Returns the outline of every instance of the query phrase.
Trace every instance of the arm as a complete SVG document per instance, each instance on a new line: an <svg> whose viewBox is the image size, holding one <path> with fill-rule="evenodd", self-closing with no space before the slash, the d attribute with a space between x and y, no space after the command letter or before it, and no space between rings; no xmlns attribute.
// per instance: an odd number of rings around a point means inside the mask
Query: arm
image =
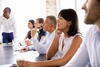
<svg viewBox="0 0 100 67"><path fill-rule="evenodd" d="M2 28L1 30L2 23L2 19L1 21L2 17L0 17L0 41L2 41L2 35L1 34L2 30L1 32Z"/></svg>
<svg viewBox="0 0 100 67"><path fill-rule="evenodd" d="M1 31L1 27L2 23L0 21L0 33Z"/></svg>
<svg viewBox="0 0 100 67"><path fill-rule="evenodd" d="M33 38L33 44L36 50L41 54L46 54L47 51L49 46L50 46L53 41L54 37L55 34L53 33L49 34L47 34L45 40L41 40L40 43L37 39Z"/></svg>
<svg viewBox="0 0 100 67"><path fill-rule="evenodd" d="M16 23L14 17L12 17L11 24L12 22L12 27L14 36L14 40L18 39L15 37L17 37L16 28Z"/></svg>
<svg viewBox="0 0 100 67"><path fill-rule="evenodd" d="M31 30L31 36L34 37L36 36L37 38L36 32L37 34L37 29L33 29L35 30Z"/></svg>
<svg viewBox="0 0 100 67"><path fill-rule="evenodd" d="M38 39L33 37L32 39L32 43L34 44L31 45L35 46L33 48L37 50L40 54L45 54L48 46L48 44L51 44L48 42L45 41L47 40L43 40L39 42Z"/></svg>
<svg viewBox="0 0 100 67"><path fill-rule="evenodd" d="M63 57L64 62L62 63L64 63L63 66L66 62L67 64L70 59L71 61L71 59L74 55L80 46L82 42L82 39L78 34L73 40L71 45L69 49L65 54Z"/></svg>
<svg viewBox="0 0 100 67"><path fill-rule="evenodd" d="M65 66L66 67L85 67L87 64L89 60L87 49L85 45L86 44L82 44L81 46L73 57ZM20 62L23 63L23 66L26 64L30 66L31 67L51 67L49 66L53 67L51 66L56 66L61 63L63 62L58 60L61 60L63 58L59 58L59 59L52 60L39 62L34 62L24 61Z"/></svg>
<svg viewBox="0 0 100 67"><path fill-rule="evenodd" d="M50 38L49 36L49 39L47 35L45 39L40 41L40 42L37 40L38 39L33 37L32 39L34 48L41 54L46 54L47 51L49 46L52 44L54 37L55 34L51 34ZM57 47L55 48L59 48L55 45L53 45ZM51 46L50 48L52 49ZM54 43L56 43L55 41ZM56 39L57 41L57 38ZM58 38L58 40L59 40L59 39ZM57 45L58 45L58 44L57 43Z"/></svg>
<svg viewBox="0 0 100 67"><path fill-rule="evenodd" d="M1 25L2 25L0 21L0 34L1 32Z"/></svg>
<svg viewBox="0 0 100 67"><path fill-rule="evenodd" d="M45 66L61 66L66 64L73 56L79 47L82 42L82 40L80 36L76 36L73 41L71 46L68 52L62 57L58 59L51 60L42 62L38 62L32 63L37 66L42 66L40 67Z"/></svg>
<svg viewBox="0 0 100 67"><path fill-rule="evenodd" d="M49 59L54 56L57 51L58 51L59 39L60 38L55 37L51 45L48 50L46 55L47 59Z"/></svg>
<svg viewBox="0 0 100 67"><path fill-rule="evenodd" d="M62 57L58 59L50 60L49 61L37 62L31 63L32 66L36 65L34 66L38 67L44 67L49 66L47 67L52 66L61 66L66 64L73 56L79 47L82 41L81 37L80 36L76 36L73 41L71 46L68 52Z"/></svg>
<svg viewBox="0 0 100 67"><path fill-rule="evenodd" d="M46 55L47 59L49 59L55 55L58 50L59 44L59 40L62 33L61 31L57 30L55 32L55 36L53 41L49 49L48 50Z"/></svg>
<svg viewBox="0 0 100 67"><path fill-rule="evenodd" d="M66 64L73 56L79 47L82 42L82 40L80 36L76 36L73 41L71 46L67 53L62 57L61 58L48 61L36 63L35 64L39 65L40 63L40 66L61 66Z"/></svg>
<svg viewBox="0 0 100 67"><path fill-rule="evenodd" d="M2 17L0 17L0 32L1 34L1 30L2 22Z"/></svg>

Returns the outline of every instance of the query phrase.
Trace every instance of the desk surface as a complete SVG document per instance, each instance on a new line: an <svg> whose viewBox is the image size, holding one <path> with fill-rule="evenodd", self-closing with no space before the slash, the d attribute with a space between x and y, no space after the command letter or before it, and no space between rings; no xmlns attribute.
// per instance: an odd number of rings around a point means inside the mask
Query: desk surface
<svg viewBox="0 0 100 67"><path fill-rule="evenodd" d="M6 65L12 64L16 64L16 55L13 50L13 47L11 46L0 46L0 65ZM46 60L45 55L39 55L38 52L34 51L31 51L27 52L18 54L17 52L17 59L20 58L26 60L35 62L33 61L42 61ZM1 67L2 66L0 66L0 67Z"/></svg>
<svg viewBox="0 0 100 67"><path fill-rule="evenodd" d="M13 53L13 49L12 46L1 46L0 44L0 65L4 64L2 65L7 64L11 64L15 63L15 58Z"/></svg>

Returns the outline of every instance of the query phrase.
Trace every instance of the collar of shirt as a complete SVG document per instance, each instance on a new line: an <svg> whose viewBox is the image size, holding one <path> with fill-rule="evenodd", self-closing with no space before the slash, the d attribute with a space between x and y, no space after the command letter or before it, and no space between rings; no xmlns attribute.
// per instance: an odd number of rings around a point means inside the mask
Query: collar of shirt
<svg viewBox="0 0 100 67"><path fill-rule="evenodd" d="M5 20L8 20L12 18L11 15L8 19L3 16L1 17Z"/></svg>
<svg viewBox="0 0 100 67"><path fill-rule="evenodd" d="M50 38L53 37L54 36L55 32L54 30L52 33L46 32L46 36L48 40ZM49 38L48 38L48 37L49 37Z"/></svg>
<svg viewBox="0 0 100 67"><path fill-rule="evenodd" d="M100 30L98 26L95 26L94 30L94 34L95 34L100 36Z"/></svg>

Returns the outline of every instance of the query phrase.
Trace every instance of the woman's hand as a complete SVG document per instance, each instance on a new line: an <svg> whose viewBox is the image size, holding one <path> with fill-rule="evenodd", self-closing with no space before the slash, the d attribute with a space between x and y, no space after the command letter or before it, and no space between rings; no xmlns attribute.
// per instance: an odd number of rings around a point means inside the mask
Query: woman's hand
<svg viewBox="0 0 100 67"><path fill-rule="evenodd" d="M60 30L56 30L55 38L59 38L62 32Z"/></svg>
<svg viewBox="0 0 100 67"><path fill-rule="evenodd" d="M33 29L35 30L31 30L31 34L33 38L36 34L37 32L37 29Z"/></svg>
<svg viewBox="0 0 100 67"><path fill-rule="evenodd" d="M21 49L20 52L27 52L29 50L28 47L25 47Z"/></svg>
<svg viewBox="0 0 100 67"><path fill-rule="evenodd" d="M37 65L33 62L26 61L22 60L18 61L17 62L18 66L21 67L37 67L39 66L35 66Z"/></svg>

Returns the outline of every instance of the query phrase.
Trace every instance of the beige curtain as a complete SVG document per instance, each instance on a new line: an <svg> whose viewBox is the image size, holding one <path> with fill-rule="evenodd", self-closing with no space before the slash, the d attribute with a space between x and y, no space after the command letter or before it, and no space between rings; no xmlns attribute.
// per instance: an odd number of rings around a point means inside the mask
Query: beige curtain
<svg viewBox="0 0 100 67"><path fill-rule="evenodd" d="M56 0L46 0L46 15L49 16L47 15L52 15L57 16L57 4Z"/></svg>

